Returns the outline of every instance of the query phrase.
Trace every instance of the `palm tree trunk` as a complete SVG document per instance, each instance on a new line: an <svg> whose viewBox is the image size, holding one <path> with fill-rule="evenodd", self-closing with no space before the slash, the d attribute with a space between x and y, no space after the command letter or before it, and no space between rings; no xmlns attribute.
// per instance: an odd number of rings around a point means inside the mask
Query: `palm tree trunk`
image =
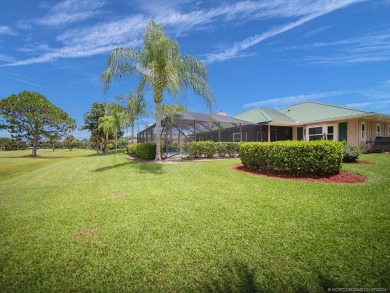
<svg viewBox="0 0 390 293"><path fill-rule="evenodd" d="M117 132L116 130L115 137L115 152L117 155Z"/></svg>
<svg viewBox="0 0 390 293"><path fill-rule="evenodd" d="M108 152L108 130L106 133L106 137L104 146L104 150L105 156Z"/></svg>
<svg viewBox="0 0 390 293"><path fill-rule="evenodd" d="M131 127L131 135L132 139L131 140L131 144L134 144L134 124L132 124Z"/></svg>
<svg viewBox="0 0 390 293"><path fill-rule="evenodd" d="M161 115L162 117L161 110L161 102L156 102L156 156L155 160L157 161L161 161L161 144L160 140L161 136Z"/></svg>

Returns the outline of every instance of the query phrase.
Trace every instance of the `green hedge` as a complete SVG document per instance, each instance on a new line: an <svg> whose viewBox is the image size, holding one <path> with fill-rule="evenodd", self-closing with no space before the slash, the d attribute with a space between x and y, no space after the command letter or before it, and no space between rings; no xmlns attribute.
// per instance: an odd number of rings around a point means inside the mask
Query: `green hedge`
<svg viewBox="0 0 390 293"><path fill-rule="evenodd" d="M154 142L148 142L146 143L141 143L130 145L128 145L127 149L127 153L130 155L138 157L142 159L148 160L152 160L155 159L156 155L156 143Z"/></svg>
<svg viewBox="0 0 390 293"><path fill-rule="evenodd" d="M218 154L219 157L226 157L227 154L230 157L235 157L239 152L239 148L240 144L231 142L223 142L201 141L196 142L190 142L185 144L184 148L184 152L188 153L188 158L203 158L201 157L209 158L213 158Z"/></svg>
<svg viewBox="0 0 390 293"><path fill-rule="evenodd" d="M240 155L242 163L248 168L254 170L259 170L272 173L298 175L301 176L319 176L339 172L341 168L343 155L344 146L342 142L324 140L319 141L309 141L311 142L299 141L249 143L243 143L240 147Z"/></svg>

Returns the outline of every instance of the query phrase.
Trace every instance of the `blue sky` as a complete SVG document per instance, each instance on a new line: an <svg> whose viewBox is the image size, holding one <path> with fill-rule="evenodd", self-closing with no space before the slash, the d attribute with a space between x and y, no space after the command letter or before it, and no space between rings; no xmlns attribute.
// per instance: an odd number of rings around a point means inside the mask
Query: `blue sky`
<svg viewBox="0 0 390 293"><path fill-rule="evenodd" d="M66 0L62 1L16 0L2 2L0 22L0 99L25 90L39 92L74 118L80 126L83 122L83 115L90 107L93 102L114 101L114 96L127 94L135 89L138 79L134 75L114 83L105 96L99 77L106 67L107 56L116 47L139 48L142 43L143 32L148 18L163 26L168 36L178 41L182 53L194 55L206 63L209 71L209 83L215 97L214 111L222 111L234 115L256 106L279 109L298 102L309 101L339 105L386 114L390 114L390 0L302 0L242 1L132 0ZM195 96L189 93L182 103L191 111L202 112L207 111L206 106ZM75 135L79 138L89 137L88 133L76 130ZM173 98L164 95L164 103L176 103ZM152 118L139 124L140 129ZM0 136L9 136L4 132L0 132Z"/></svg>

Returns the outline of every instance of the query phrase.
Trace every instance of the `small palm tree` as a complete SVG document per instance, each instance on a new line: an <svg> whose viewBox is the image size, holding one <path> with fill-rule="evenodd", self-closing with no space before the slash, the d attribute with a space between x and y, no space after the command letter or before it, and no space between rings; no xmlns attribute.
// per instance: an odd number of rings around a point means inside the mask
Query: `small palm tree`
<svg viewBox="0 0 390 293"><path fill-rule="evenodd" d="M161 134L161 105L163 98L163 92L165 91L178 99L179 94L185 94L186 89L191 89L204 100L211 111L212 103L212 98L207 81L207 69L203 62L193 56L180 54L178 43L168 38L161 27L150 20L147 25L144 36L144 41L141 50L134 50L123 48L117 48L113 50L108 59L107 69L102 73L102 79L106 91L114 78L120 78L125 75L134 74L139 75L141 78L138 90L141 91L148 85L152 87L156 109L156 160L161 160L160 138Z"/></svg>
<svg viewBox="0 0 390 293"><path fill-rule="evenodd" d="M129 126L131 127L131 143L134 144L134 130L135 122L139 117L144 116L147 114L146 109L146 105L143 94L142 94L138 92L133 92L128 95L127 107L124 114Z"/></svg>
<svg viewBox="0 0 390 293"><path fill-rule="evenodd" d="M107 147L109 134L114 134L116 130L115 118L113 116L109 116L105 115L107 116L100 117L98 121L98 128L102 130L105 136L104 149L104 154L107 154L108 150Z"/></svg>
<svg viewBox="0 0 390 293"><path fill-rule="evenodd" d="M117 154L117 149L118 133L122 127L123 123L123 116L125 109L124 107L116 103L111 103L107 104L107 110L106 108L108 115L109 115L114 117L115 125L115 151Z"/></svg>
<svg viewBox="0 0 390 293"><path fill-rule="evenodd" d="M79 142L73 135L71 135L67 136L64 140L64 144L68 147L71 152L72 150Z"/></svg>

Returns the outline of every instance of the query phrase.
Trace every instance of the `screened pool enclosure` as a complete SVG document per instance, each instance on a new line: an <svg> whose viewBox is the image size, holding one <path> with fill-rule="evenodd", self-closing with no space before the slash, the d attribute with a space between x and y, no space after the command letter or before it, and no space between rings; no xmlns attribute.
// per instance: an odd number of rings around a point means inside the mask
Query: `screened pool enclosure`
<svg viewBox="0 0 390 293"><path fill-rule="evenodd" d="M167 117L162 122L161 142L166 148L166 152L170 154L177 153L178 146L184 146L185 143L195 141L233 142L248 141L256 141L257 139L253 134L257 125L250 122L226 116L227 115L215 114L209 115L201 113L189 112L179 112L171 119ZM153 124L137 134L137 142L139 143L155 141L156 135L156 125Z"/></svg>

